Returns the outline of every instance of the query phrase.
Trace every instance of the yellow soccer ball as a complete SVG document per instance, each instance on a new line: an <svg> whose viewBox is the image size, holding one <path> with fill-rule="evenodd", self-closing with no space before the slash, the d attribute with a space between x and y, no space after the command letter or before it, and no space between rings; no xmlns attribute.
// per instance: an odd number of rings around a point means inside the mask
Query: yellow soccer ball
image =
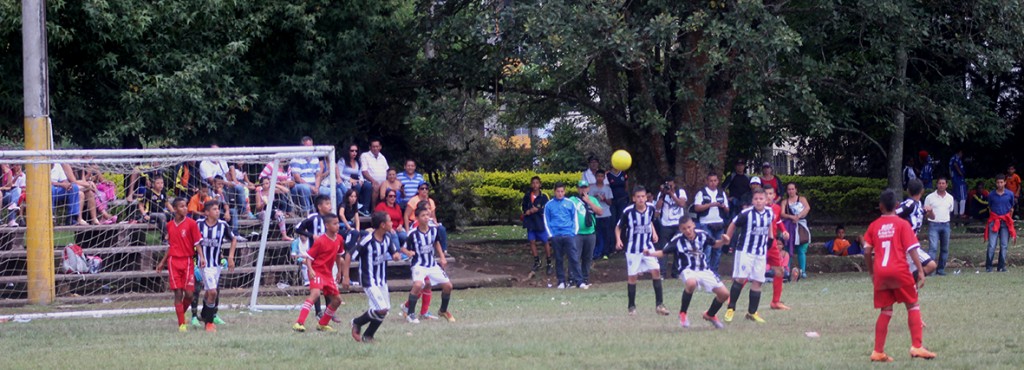
<svg viewBox="0 0 1024 370"><path fill-rule="evenodd" d="M632 158L628 151L622 150L618 150L613 153L611 159L611 163L614 168L620 171L624 171L628 170L631 166L632 162Z"/></svg>

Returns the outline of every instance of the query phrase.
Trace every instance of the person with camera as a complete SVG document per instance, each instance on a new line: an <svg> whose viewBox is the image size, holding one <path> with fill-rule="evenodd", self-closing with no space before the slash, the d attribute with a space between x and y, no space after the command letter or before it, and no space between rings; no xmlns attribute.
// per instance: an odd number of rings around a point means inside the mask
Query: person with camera
<svg viewBox="0 0 1024 370"><path fill-rule="evenodd" d="M674 235L678 232L680 219L685 216L686 210L686 203L688 199L685 189L677 188L673 178L667 178L660 188L660 191L656 198L656 202L655 209L659 211L661 224L658 230L658 250L663 249L664 244L671 240ZM675 263L676 259L663 258L665 259L660 259L661 271L672 271L676 278L678 274L676 267L670 265Z"/></svg>
<svg viewBox="0 0 1024 370"><path fill-rule="evenodd" d="M579 230L575 239L576 245L576 249L574 253L580 254L580 257L576 260L580 261L581 281L575 282L580 289L587 289L590 287L589 272L592 262L597 239L596 230L597 221L596 217L602 215L606 212L597 198L589 194L589 184L586 180L582 180L577 183L578 195L570 198L576 209L577 216L579 220Z"/></svg>

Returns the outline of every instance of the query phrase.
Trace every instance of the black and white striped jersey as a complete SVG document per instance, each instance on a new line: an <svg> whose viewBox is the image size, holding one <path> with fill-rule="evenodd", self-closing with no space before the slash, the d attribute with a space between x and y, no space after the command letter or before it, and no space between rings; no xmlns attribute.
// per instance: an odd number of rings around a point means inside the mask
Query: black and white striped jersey
<svg viewBox="0 0 1024 370"><path fill-rule="evenodd" d="M310 246L313 240L326 233L326 226L323 217L316 213L312 213L296 227L296 233L307 237L310 241Z"/></svg>
<svg viewBox="0 0 1024 370"><path fill-rule="evenodd" d="M628 232L628 241L625 246L626 253L635 254L642 253L644 250L653 248L652 234L653 230L654 211L654 207L648 206L642 211L637 211L634 205L630 205L624 209L623 213L617 225L624 232Z"/></svg>
<svg viewBox="0 0 1024 370"><path fill-rule="evenodd" d="M920 230L923 223L924 215L924 210L920 202L912 198L908 198L901 203L897 208L895 212L899 217L909 222L915 234L919 233Z"/></svg>
<svg viewBox="0 0 1024 370"><path fill-rule="evenodd" d="M387 284L386 273L387 262L398 249L391 242L392 239L385 234L380 241L376 239L372 231L362 231L359 241L352 252L352 260L359 262L359 282L364 288L368 287L383 286Z"/></svg>
<svg viewBox="0 0 1024 370"><path fill-rule="evenodd" d="M771 228L774 227L773 222L775 215L771 208L766 208L761 211L757 211L754 207L744 210L738 215L732 221L736 228L743 228L744 232L744 239L738 250L748 253L758 255L765 255L771 241Z"/></svg>
<svg viewBox="0 0 1024 370"><path fill-rule="evenodd" d="M413 267L417 266L429 268L438 265L435 260L437 237L438 231L436 227L431 227L424 233L417 228L409 232L406 242L406 249L416 253L412 258L411 263Z"/></svg>
<svg viewBox="0 0 1024 370"><path fill-rule="evenodd" d="M212 226L207 223L205 218L197 219L197 225L200 232L201 238L200 244L202 248L202 252L206 260L209 268L219 265L222 253L223 242L234 240L235 234L227 223L223 220L219 220Z"/></svg>
<svg viewBox="0 0 1024 370"><path fill-rule="evenodd" d="M713 247L716 242L711 235L703 230L697 229L693 240L688 239L681 233L676 235L663 247L663 251L675 253L676 259L677 272L681 273L685 269L693 271L704 271L709 268L704 250L705 247Z"/></svg>

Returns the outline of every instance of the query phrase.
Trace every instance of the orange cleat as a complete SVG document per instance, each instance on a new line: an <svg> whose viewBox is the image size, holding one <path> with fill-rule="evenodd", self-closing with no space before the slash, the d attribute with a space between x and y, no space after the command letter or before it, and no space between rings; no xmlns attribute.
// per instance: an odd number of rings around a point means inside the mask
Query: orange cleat
<svg viewBox="0 0 1024 370"><path fill-rule="evenodd" d="M870 357L871 361L874 362L893 362L894 360L893 358L889 356L884 353L879 352L875 352L873 351Z"/></svg>
<svg viewBox="0 0 1024 370"><path fill-rule="evenodd" d="M934 353L929 351L923 347L917 348L912 347L910 350L910 356L913 358L934 359L937 355Z"/></svg>
<svg viewBox="0 0 1024 370"><path fill-rule="evenodd" d="M211 323L207 323L205 326L205 331L208 332L212 333L217 331L216 328L215 324Z"/></svg>

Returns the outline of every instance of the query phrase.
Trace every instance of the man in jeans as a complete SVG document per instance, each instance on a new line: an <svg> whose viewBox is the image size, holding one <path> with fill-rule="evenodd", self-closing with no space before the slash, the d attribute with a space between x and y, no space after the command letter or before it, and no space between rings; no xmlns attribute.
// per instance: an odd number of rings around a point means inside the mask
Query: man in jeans
<svg viewBox="0 0 1024 370"><path fill-rule="evenodd" d="M926 197L924 205L926 216L929 221L929 254L938 260L938 265L936 275L945 276L944 268L948 257L948 253L950 234L950 216L954 209L955 200L952 195L946 192L948 184L946 178L940 177L937 182L936 186L937 190Z"/></svg>
<svg viewBox="0 0 1024 370"><path fill-rule="evenodd" d="M1004 187L1006 183L1004 174L997 174L996 179L996 190L989 193L988 198L990 212L984 236L988 241L988 245L986 261L986 272L991 272L997 240L999 243L998 272L1006 272L1006 252L1009 236L1013 237L1016 244L1016 231L1014 227L1013 214L1014 194Z"/></svg>
<svg viewBox="0 0 1024 370"><path fill-rule="evenodd" d="M581 279L576 282L581 289L586 289L590 288L589 277L590 266L592 262L597 238L596 231L597 217L605 213L604 209L597 198L589 194L589 183L585 180L581 180L577 185L579 196L571 198L577 213L579 229L576 239L576 244L580 262Z"/></svg>
<svg viewBox="0 0 1024 370"><path fill-rule="evenodd" d="M614 248L614 243L613 226L616 221L613 217L612 211L613 195L610 188L606 183L605 178L605 171L600 169L595 172L595 177L596 181L589 190L589 194L597 198L600 204L598 205L605 211L597 215L596 236L596 243L593 258L597 259L601 258L606 259Z"/></svg>
<svg viewBox="0 0 1024 370"><path fill-rule="evenodd" d="M694 211L698 218L700 228L708 232L713 240L720 239L725 230L725 220L730 214L729 203L724 192L718 189L719 179L717 174L709 173L706 177L706 187L698 191L694 200ZM706 258L711 271L717 274L721 255L721 248L713 248L705 246L703 253Z"/></svg>
<svg viewBox="0 0 1024 370"><path fill-rule="evenodd" d="M558 289L565 289L567 285L564 258L569 257L569 272L573 281L582 281L580 268L579 251L575 242L575 237L579 230L579 224L575 206L565 196L565 185L559 182L555 184L554 199L548 202L544 208L544 223L555 257L556 276L559 282Z"/></svg>

